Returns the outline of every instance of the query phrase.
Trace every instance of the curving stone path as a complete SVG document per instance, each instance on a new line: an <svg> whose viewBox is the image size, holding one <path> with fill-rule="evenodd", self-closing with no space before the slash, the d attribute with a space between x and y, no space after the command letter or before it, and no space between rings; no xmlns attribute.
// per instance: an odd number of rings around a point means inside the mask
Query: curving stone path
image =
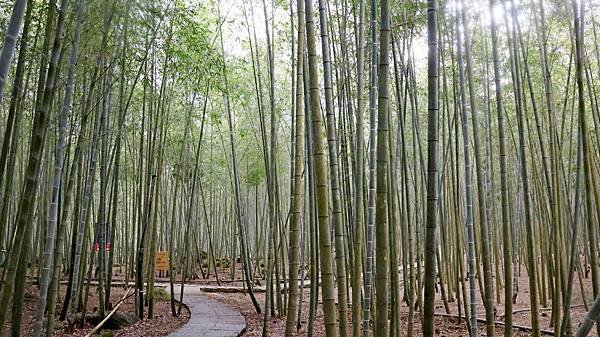
<svg viewBox="0 0 600 337"><path fill-rule="evenodd" d="M170 337L238 337L246 330L246 323L244 318L240 312L222 303L212 299L203 294L200 287L192 285L186 285L184 289L184 303L189 307L191 314L190 320L182 327L170 335ZM180 285L175 286L175 293L179 298Z"/></svg>

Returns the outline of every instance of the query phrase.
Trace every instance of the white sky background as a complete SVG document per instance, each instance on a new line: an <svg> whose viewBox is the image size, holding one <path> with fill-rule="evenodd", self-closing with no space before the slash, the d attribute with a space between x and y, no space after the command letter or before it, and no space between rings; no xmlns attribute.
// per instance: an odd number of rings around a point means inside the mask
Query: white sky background
<svg viewBox="0 0 600 337"><path fill-rule="evenodd" d="M251 61L250 51L248 41L248 29L245 25L244 8L246 9L252 35L252 25L255 27L258 46L264 49L266 45L264 14L262 0L222 0L213 2L213 6L220 6L221 18L226 18L223 26L225 54L229 57L233 57ZM290 43L292 34L297 34L290 30L290 15L288 6L283 7L276 5L273 12L271 8L272 0L265 0L267 8L267 16L273 16L269 29L275 29L275 62L279 79L287 78L291 69L290 61L291 53ZM427 44L425 31L415 34L413 41L413 49L415 60L416 73L419 78L426 71L427 57ZM485 22L489 22L490 15L487 1L482 0L477 3L468 5L473 12L483 16ZM504 26L503 7L497 5L494 11L499 26ZM528 19L524 13L520 20L523 31L528 31ZM447 2L447 13L454 9L455 0ZM261 59L261 67L265 70L267 59ZM198 3L206 0L187 0L191 3ZM471 30L473 30L475 22L471 22ZM320 55L320 40L317 50ZM297 20L295 12L293 21ZM296 4L293 0L294 12ZM519 5L520 0L514 0ZM364 38L370 38L367 33ZM420 14L425 16L425 11ZM286 40L282 43L281 38ZM366 28L368 31L368 20ZM280 71L284 71L283 75Z"/></svg>
<svg viewBox="0 0 600 337"><path fill-rule="evenodd" d="M228 58L244 59L248 62L252 61L248 40L248 28L245 24L244 8L247 12L251 33L253 34L252 25L256 31L256 42L261 50L261 55L265 55L266 39L263 5L263 0L212 0L212 6L220 6L221 18L226 18L223 27L225 52ZM275 64L276 80L281 85L283 80L288 88L291 80L291 49L290 44L293 33L295 39L296 30L290 30L290 23L289 0L285 0L285 5L275 5L274 10L270 9L274 0L265 0L268 16L273 15L269 24L271 30L275 28ZM481 32L481 26L489 27L491 15L487 0L462 0L469 11L469 26L472 39L478 37ZM421 79L426 79L427 51L427 45L425 27L422 27L422 31L415 34L413 42L416 76ZM513 0L518 9L518 16L522 32L526 36L534 26L534 19L531 10L531 1L538 7L538 0ZM501 4L497 5L492 11L497 23L500 37L504 36L505 26L504 10L510 10L510 2L507 0L505 7ZM600 0L586 0L586 15L592 15L596 17L600 16ZM458 0L448 0L446 4L446 15L453 15L455 6L460 4ZM544 5L547 10L547 20L555 9L556 1L544 0ZM267 60L265 56L260 59L262 72L267 71ZM186 0L190 3L205 3L209 0ZM565 30L567 23L572 24L572 18L565 18ZM317 52L321 52L320 41L318 41ZM296 12L296 0L291 0ZM512 18L509 12L508 19L510 25ZM319 15L315 3L315 16ZM418 15L426 15L426 11L421 11ZM282 96L284 92L278 92L276 96ZM369 39L369 34L365 34L365 38ZM295 12L294 21L298 20ZM335 5L330 0L330 6ZM318 16L316 21L318 29ZM588 30L590 25L585 25ZM535 34L530 36L535 39ZM368 19L366 28L368 31Z"/></svg>
<svg viewBox="0 0 600 337"><path fill-rule="evenodd" d="M185 2L191 5L200 3L209 8L213 7L216 15L217 6L220 6L221 19L225 19L223 26L224 49L228 57L233 57L245 59L250 61L251 57L248 42L248 29L245 25L244 8L246 9L250 26L250 33L253 34L252 25L254 25L256 32L256 37L262 49L266 46L265 28L263 6L262 0L220 0L209 1L213 4L206 4L207 0L187 0ZM289 34L289 8L285 7L275 6L274 17L276 33L283 30ZM267 15L271 15L271 0L265 0L267 8ZM269 28L273 30L273 22L269 22ZM218 34L216 28L213 33ZM278 59L279 55L274 55ZM251 20L253 15L254 21Z"/></svg>
<svg viewBox="0 0 600 337"><path fill-rule="evenodd" d="M248 34L244 16L244 8L246 9L250 25L255 27L257 42L262 49L266 46L264 14L262 0L222 0L214 3L215 7L220 5L221 17L226 19L223 25L225 51L228 56L243 59L250 62L251 58L248 42ZM291 51L290 45L291 35L297 33L290 30L290 18L289 7L276 5L272 13L271 7L272 0L266 0L267 13L268 17L273 13L273 17L270 23L270 29L276 29L275 40L275 62L280 79L282 75L278 71L283 70L291 71L290 61ZM416 73L419 77L426 72L427 56L427 39L425 31L415 35L413 41L413 49L415 60ZM480 2L478 13L482 11L485 19L489 23L489 9L485 0ZM499 24L503 23L503 8L497 5L495 14ZM282 45L281 36L277 35L277 31L284 32L286 41ZM523 30L527 24L523 17L522 24ZM317 50L320 55L321 50L319 40ZM449 1L448 5L451 9L454 1ZM262 66L266 66L266 60L261 60ZM189 0L194 2L198 2L203 0ZM294 12L296 4L293 0ZM364 38L370 38L367 33ZM297 20L296 13L293 21ZM368 20L366 24L368 30Z"/></svg>
<svg viewBox="0 0 600 337"><path fill-rule="evenodd" d="M226 19L223 28L225 43L225 50L228 55L249 60L251 59L248 43L247 27L243 25L244 21L244 6L246 9L249 22L255 27L258 44L263 48L266 44L264 16L262 0L222 0L214 5L220 5L222 18ZM289 30L289 8L275 5L275 10L271 13L271 0L266 0L268 17L273 13L273 18L270 24L270 29L275 28L276 31L284 31L287 35L287 42L291 39L290 34L297 34ZM416 68L417 72L426 70L427 58L427 44L426 35L424 31L420 34L416 34L413 41L413 45ZM484 21L489 25L490 13L487 1L483 0L477 4L466 5L476 13L483 16ZM499 25L502 26L504 22L504 8L498 4L493 11ZM530 17L521 11L519 16L521 27L525 33L528 29ZM288 51L287 55L275 54L276 63L289 65L288 61L290 56ZM454 8L455 1L447 1L447 13ZM318 52L320 55L320 41L318 41ZM521 0L515 0L516 5L520 4ZM473 30L474 23L470 23ZM318 14L315 7L315 16ZM365 38L370 38L367 33ZM296 5L294 0L292 5ZM288 50L290 50L288 42Z"/></svg>

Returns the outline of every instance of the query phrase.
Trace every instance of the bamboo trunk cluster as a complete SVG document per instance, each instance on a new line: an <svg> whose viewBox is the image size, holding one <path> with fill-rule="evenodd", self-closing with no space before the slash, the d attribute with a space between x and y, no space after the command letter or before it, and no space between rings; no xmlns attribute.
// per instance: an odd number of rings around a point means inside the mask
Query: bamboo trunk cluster
<svg viewBox="0 0 600 337"><path fill-rule="evenodd" d="M131 286L136 315L152 324L162 314L158 287L169 282L171 316L181 316L193 282L221 290L245 292L253 307L249 320L262 322L262 336L274 336L278 320L285 320L285 336L387 336L456 334L512 336L516 328L536 337L550 331L557 336L587 336L600 319L600 282L598 270L600 107L598 89L600 50L597 9L592 2L488 1L470 6L466 2L429 0L421 4L383 0L249 1L233 7L227 2L55 0L38 1L14 0L0 5L0 104L0 303L0 334L19 336L29 327L25 314L27 293L37 294L32 335L54 336L63 320L68 329L81 329L88 315L97 315L100 322L117 311L114 303L122 293L114 285ZM446 331L438 322L455 316L460 331ZM158 270L157 257L169 256L168 270ZM586 313L583 322L573 320Z"/></svg>

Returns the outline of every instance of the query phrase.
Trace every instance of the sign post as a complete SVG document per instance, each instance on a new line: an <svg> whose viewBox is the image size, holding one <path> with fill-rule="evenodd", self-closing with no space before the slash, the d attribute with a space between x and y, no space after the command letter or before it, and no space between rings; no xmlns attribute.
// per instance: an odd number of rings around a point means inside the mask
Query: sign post
<svg viewBox="0 0 600 337"><path fill-rule="evenodd" d="M169 268L169 252L167 251L157 251L155 257L155 272L159 273L159 278L163 272L168 272Z"/></svg>

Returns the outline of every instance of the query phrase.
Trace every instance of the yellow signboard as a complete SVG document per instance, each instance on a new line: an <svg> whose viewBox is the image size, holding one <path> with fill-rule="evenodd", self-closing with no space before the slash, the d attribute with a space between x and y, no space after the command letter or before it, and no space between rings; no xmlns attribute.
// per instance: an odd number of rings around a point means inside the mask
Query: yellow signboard
<svg viewBox="0 0 600 337"><path fill-rule="evenodd" d="M158 271L168 271L169 267L169 252L167 251L158 251L156 252L155 261L155 270Z"/></svg>

